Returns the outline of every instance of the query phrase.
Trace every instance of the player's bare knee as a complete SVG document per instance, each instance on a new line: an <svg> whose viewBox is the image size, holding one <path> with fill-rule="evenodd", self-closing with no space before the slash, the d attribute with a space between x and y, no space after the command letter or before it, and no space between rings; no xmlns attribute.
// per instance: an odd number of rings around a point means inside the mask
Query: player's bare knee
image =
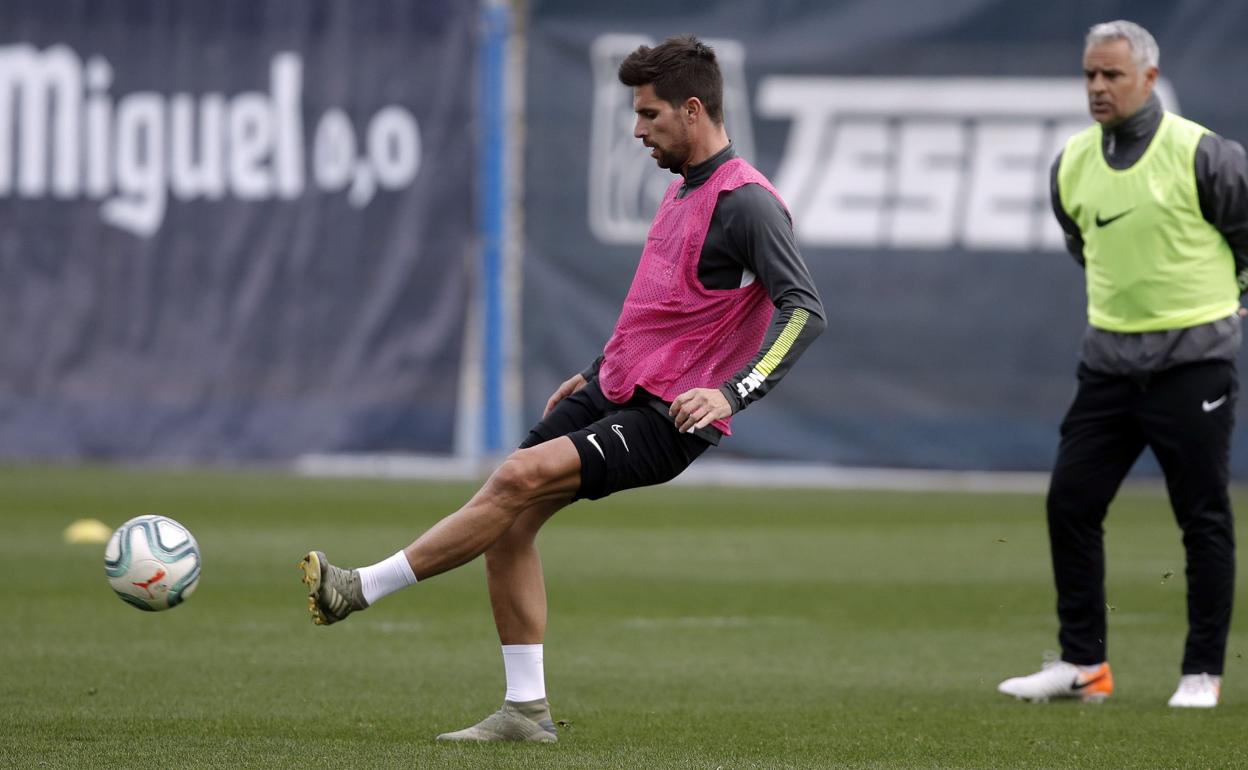
<svg viewBox="0 0 1248 770"><path fill-rule="evenodd" d="M515 505L523 507L533 500L542 489L546 481L541 474L539 464L529 456L528 450L519 450L508 457L494 472L489 479L488 484L493 495L506 505Z"/></svg>

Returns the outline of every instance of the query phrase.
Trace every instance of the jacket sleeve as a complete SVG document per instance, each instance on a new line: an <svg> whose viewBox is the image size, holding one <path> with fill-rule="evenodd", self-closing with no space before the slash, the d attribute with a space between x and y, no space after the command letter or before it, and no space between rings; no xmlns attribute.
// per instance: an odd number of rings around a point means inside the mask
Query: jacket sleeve
<svg viewBox="0 0 1248 770"><path fill-rule="evenodd" d="M1241 144L1210 132L1201 138L1195 156L1195 171L1199 201L1202 214L1224 237L1234 254L1237 276L1241 293L1248 289L1248 159Z"/></svg>

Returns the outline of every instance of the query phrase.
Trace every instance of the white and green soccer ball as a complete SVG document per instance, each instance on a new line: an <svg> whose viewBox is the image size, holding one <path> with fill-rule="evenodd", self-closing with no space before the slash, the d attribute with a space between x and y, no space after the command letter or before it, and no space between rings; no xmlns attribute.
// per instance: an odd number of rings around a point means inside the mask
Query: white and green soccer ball
<svg viewBox="0 0 1248 770"><path fill-rule="evenodd" d="M139 609L147 611L162 611L176 606L191 596L197 586L201 571L201 557L197 542L188 529L171 518L157 515L143 515L125 522L112 535L105 548L105 568L110 585L121 599Z"/></svg>

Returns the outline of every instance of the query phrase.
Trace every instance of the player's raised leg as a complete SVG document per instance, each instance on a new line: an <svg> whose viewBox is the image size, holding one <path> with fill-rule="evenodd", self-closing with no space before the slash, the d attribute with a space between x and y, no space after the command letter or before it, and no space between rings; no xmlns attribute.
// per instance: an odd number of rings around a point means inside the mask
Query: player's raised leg
<svg viewBox="0 0 1248 770"><path fill-rule="evenodd" d="M401 552L378 564L356 570L346 570L331 565L320 551L312 551L300 564L304 574L303 581L309 588L309 605L315 624L326 625L339 621L352 613L366 608L379 599L419 580L424 580L464 564L483 553L509 530L521 513L535 505L563 505L571 501L580 484L580 457L570 439L560 437L534 447L514 451L491 475L482 487L463 507L442 519ZM410 571L410 577L401 570L404 559Z"/></svg>

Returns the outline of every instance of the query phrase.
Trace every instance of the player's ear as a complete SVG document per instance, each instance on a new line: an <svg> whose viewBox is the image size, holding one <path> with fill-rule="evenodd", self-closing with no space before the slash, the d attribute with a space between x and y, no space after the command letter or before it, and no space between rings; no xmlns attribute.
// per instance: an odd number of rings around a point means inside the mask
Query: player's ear
<svg viewBox="0 0 1248 770"><path fill-rule="evenodd" d="M693 123L704 111L704 106L697 97L688 97L682 106L682 117L689 123Z"/></svg>

